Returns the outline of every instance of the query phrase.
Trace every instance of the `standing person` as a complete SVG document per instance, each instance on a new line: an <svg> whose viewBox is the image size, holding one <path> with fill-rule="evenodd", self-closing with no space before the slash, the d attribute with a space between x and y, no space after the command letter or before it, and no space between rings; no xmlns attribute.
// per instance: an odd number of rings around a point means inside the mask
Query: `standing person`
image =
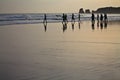
<svg viewBox="0 0 120 80"><path fill-rule="evenodd" d="M97 14L97 20L99 23L99 14Z"/></svg>
<svg viewBox="0 0 120 80"><path fill-rule="evenodd" d="M80 22L80 12L78 15L78 19Z"/></svg>
<svg viewBox="0 0 120 80"><path fill-rule="evenodd" d="M92 23L91 27L92 25L92 30L96 29L94 28L95 20L95 16L92 12L91 21L92 19Z"/></svg>
<svg viewBox="0 0 120 80"><path fill-rule="evenodd" d="M104 17L104 21L106 22L108 20L107 15L105 12Z"/></svg>
<svg viewBox="0 0 120 80"><path fill-rule="evenodd" d="M92 12L92 14L91 18L92 22L95 21L95 16Z"/></svg>
<svg viewBox="0 0 120 80"><path fill-rule="evenodd" d="M72 21L74 21L75 23L74 13L72 13Z"/></svg>
<svg viewBox="0 0 120 80"><path fill-rule="evenodd" d="M44 16L44 21L42 22L47 23L47 17L45 13Z"/></svg>
<svg viewBox="0 0 120 80"><path fill-rule="evenodd" d="M64 18L65 16L65 22L68 22L67 18L67 14L65 14Z"/></svg>
<svg viewBox="0 0 120 80"><path fill-rule="evenodd" d="M103 15L101 14L100 19L101 23L103 20Z"/></svg>
<svg viewBox="0 0 120 80"><path fill-rule="evenodd" d="M65 14L63 12L62 20L63 18L63 22L65 22Z"/></svg>

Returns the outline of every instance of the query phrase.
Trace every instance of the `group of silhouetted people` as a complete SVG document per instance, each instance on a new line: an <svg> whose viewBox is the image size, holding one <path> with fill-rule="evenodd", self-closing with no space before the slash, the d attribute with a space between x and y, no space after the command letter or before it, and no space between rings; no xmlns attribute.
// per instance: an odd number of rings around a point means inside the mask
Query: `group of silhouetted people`
<svg viewBox="0 0 120 80"><path fill-rule="evenodd" d="M68 22L67 18L67 14L64 14L63 12L62 20L63 18L63 22Z"/></svg>
<svg viewBox="0 0 120 80"><path fill-rule="evenodd" d="M64 14L63 12L62 20L63 28L63 33L67 28L67 22L68 24L67 14ZM74 30L75 18L75 14L73 12L71 15L71 20L72 30ZM78 20L79 30L80 28L80 12L78 15Z"/></svg>
<svg viewBox="0 0 120 80"><path fill-rule="evenodd" d="M97 20L97 26L98 28L100 24L102 30L103 26L104 26L106 29L107 25L108 18L106 12L103 16L103 14L97 14L96 18L94 13L93 12L91 16L92 26L91 24L93 31L95 28L94 29L95 20ZM63 13L62 18L61 16L62 20L63 28L63 33L67 28L68 19L67 14ZM75 14L73 13L72 12L71 17L72 28L74 31L74 25L76 20L75 19ZM47 17L45 13L44 15L44 16L43 20L44 18L43 22L45 30L46 32L47 28ZM79 12L78 16L79 30L80 28L80 20L81 16Z"/></svg>
<svg viewBox="0 0 120 80"><path fill-rule="evenodd" d="M98 13L96 18L97 20L97 27L99 27L99 24L102 30L104 26L106 29L107 27L108 18L106 12L104 15L102 14L99 15ZM95 16L93 12L91 18L92 24L92 28L94 31L95 18Z"/></svg>
<svg viewBox="0 0 120 80"><path fill-rule="evenodd" d="M105 13L103 17L103 14L99 14L101 15L97 14L97 19L96 17L97 21L108 21L107 14ZM94 13L92 13L91 20L94 21L95 21L95 17Z"/></svg>

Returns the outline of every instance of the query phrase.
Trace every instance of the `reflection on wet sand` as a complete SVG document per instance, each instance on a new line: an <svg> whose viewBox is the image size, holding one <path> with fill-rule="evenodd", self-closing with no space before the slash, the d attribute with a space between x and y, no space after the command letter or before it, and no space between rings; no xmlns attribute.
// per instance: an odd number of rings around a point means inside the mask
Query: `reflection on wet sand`
<svg viewBox="0 0 120 80"><path fill-rule="evenodd" d="M91 28L92 30L99 29L104 30L102 29L107 29L108 23L108 21L100 21L94 22L96 21L91 21ZM69 25L69 23L67 22L62 22L63 29L62 27L62 29L64 33L67 29L67 25ZM75 22L71 22L71 27L74 32L74 30L76 25ZM44 27L44 30L46 33L47 29L47 22L45 22L43 23ZM78 21L78 26L77 24L79 30L81 27L81 23L82 22ZM88 24L88 23L89 22L85 23ZM96 27L95 25L96 22Z"/></svg>
<svg viewBox="0 0 120 80"><path fill-rule="evenodd" d="M104 28L107 29L107 23L109 22L105 21L104 24Z"/></svg>
<svg viewBox="0 0 120 80"><path fill-rule="evenodd" d="M99 21L101 22L97 21L97 29L101 28L99 29L103 30L101 29L107 29L107 27L108 21ZM95 30L95 21L92 21L91 24L92 30Z"/></svg>
<svg viewBox="0 0 120 80"><path fill-rule="evenodd" d="M43 23L44 25L44 30L46 33L47 29L47 23Z"/></svg>
<svg viewBox="0 0 120 80"><path fill-rule="evenodd" d="M101 20L100 24L100 28L102 31L103 27L103 22Z"/></svg>
<svg viewBox="0 0 120 80"><path fill-rule="evenodd" d="M97 29L99 29L99 21L97 21Z"/></svg>
<svg viewBox="0 0 120 80"><path fill-rule="evenodd" d="M95 28L95 21L92 21L92 25L90 26L92 26L92 30L96 29Z"/></svg>
<svg viewBox="0 0 120 80"><path fill-rule="evenodd" d="M64 33L67 29L67 23L65 22L61 23L63 24L63 31Z"/></svg>
<svg viewBox="0 0 120 80"><path fill-rule="evenodd" d="M75 22L71 22L72 28L73 32L74 30L74 28Z"/></svg>
<svg viewBox="0 0 120 80"><path fill-rule="evenodd" d="M78 26L80 30L80 21L78 21Z"/></svg>

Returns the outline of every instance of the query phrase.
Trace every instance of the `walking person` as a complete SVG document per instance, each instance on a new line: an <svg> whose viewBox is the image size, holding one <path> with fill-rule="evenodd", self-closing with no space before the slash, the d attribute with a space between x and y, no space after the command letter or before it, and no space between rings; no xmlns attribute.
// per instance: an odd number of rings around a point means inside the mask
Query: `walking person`
<svg viewBox="0 0 120 80"><path fill-rule="evenodd" d="M104 17L104 21L106 22L108 20L107 15L105 12Z"/></svg>
<svg viewBox="0 0 120 80"><path fill-rule="evenodd" d="M97 14L97 20L99 23L99 14Z"/></svg>
<svg viewBox="0 0 120 80"><path fill-rule="evenodd" d="M78 15L78 19L80 22L80 12Z"/></svg>
<svg viewBox="0 0 120 80"><path fill-rule="evenodd" d="M101 13L100 20L102 23L103 21L103 15Z"/></svg>
<svg viewBox="0 0 120 80"><path fill-rule="evenodd" d="M92 12L92 14L91 18L92 22L95 21L95 16Z"/></svg>
<svg viewBox="0 0 120 80"><path fill-rule="evenodd" d="M65 14L65 22L67 23L68 22L67 18L67 14Z"/></svg>
<svg viewBox="0 0 120 80"><path fill-rule="evenodd" d="M45 13L44 15L44 19L43 23L47 23L47 17Z"/></svg>
<svg viewBox="0 0 120 80"><path fill-rule="evenodd" d="M75 22L74 13L72 13L72 22Z"/></svg>
<svg viewBox="0 0 120 80"><path fill-rule="evenodd" d="M63 12L62 20L63 18L63 22L65 22L65 14Z"/></svg>

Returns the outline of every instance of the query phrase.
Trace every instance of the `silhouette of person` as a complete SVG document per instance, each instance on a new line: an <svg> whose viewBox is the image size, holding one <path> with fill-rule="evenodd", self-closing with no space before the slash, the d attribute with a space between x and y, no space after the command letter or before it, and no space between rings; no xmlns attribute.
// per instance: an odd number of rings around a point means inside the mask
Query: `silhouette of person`
<svg viewBox="0 0 120 80"><path fill-rule="evenodd" d="M66 29L67 31L67 23L65 23L67 22L63 23L63 31L64 33Z"/></svg>
<svg viewBox="0 0 120 80"><path fill-rule="evenodd" d="M92 30L96 29L94 28L95 20L95 16L93 12L91 18L92 23L91 27L92 25Z"/></svg>
<svg viewBox="0 0 120 80"><path fill-rule="evenodd" d="M65 22L68 22L67 18L67 14L65 14Z"/></svg>
<svg viewBox="0 0 120 80"><path fill-rule="evenodd" d="M47 30L47 23L42 23L44 24L44 29L46 33Z"/></svg>
<svg viewBox="0 0 120 80"><path fill-rule="evenodd" d="M104 17L104 21L107 21L108 20L107 15L105 12Z"/></svg>
<svg viewBox="0 0 120 80"><path fill-rule="evenodd" d="M63 13L62 19L63 17L63 22L61 23L67 23L68 22L67 19L67 14L65 14Z"/></svg>
<svg viewBox="0 0 120 80"><path fill-rule="evenodd" d="M103 20L103 15L101 14L100 19L101 23Z"/></svg>
<svg viewBox="0 0 120 80"><path fill-rule="evenodd" d="M44 15L44 19L43 23L47 23L47 17L45 13Z"/></svg>
<svg viewBox="0 0 120 80"><path fill-rule="evenodd" d="M65 14L63 12L62 20L63 18L63 22L65 22Z"/></svg>
<svg viewBox="0 0 120 80"><path fill-rule="evenodd" d="M97 20L99 23L99 14L97 14Z"/></svg>
<svg viewBox="0 0 120 80"><path fill-rule="evenodd" d="M80 12L78 15L78 19L80 22Z"/></svg>
<svg viewBox="0 0 120 80"><path fill-rule="evenodd" d="M91 20L94 21L95 21L95 16L92 12Z"/></svg>
<svg viewBox="0 0 120 80"><path fill-rule="evenodd" d="M74 21L75 23L74 13L72 13L72 23Z"/></svg>

